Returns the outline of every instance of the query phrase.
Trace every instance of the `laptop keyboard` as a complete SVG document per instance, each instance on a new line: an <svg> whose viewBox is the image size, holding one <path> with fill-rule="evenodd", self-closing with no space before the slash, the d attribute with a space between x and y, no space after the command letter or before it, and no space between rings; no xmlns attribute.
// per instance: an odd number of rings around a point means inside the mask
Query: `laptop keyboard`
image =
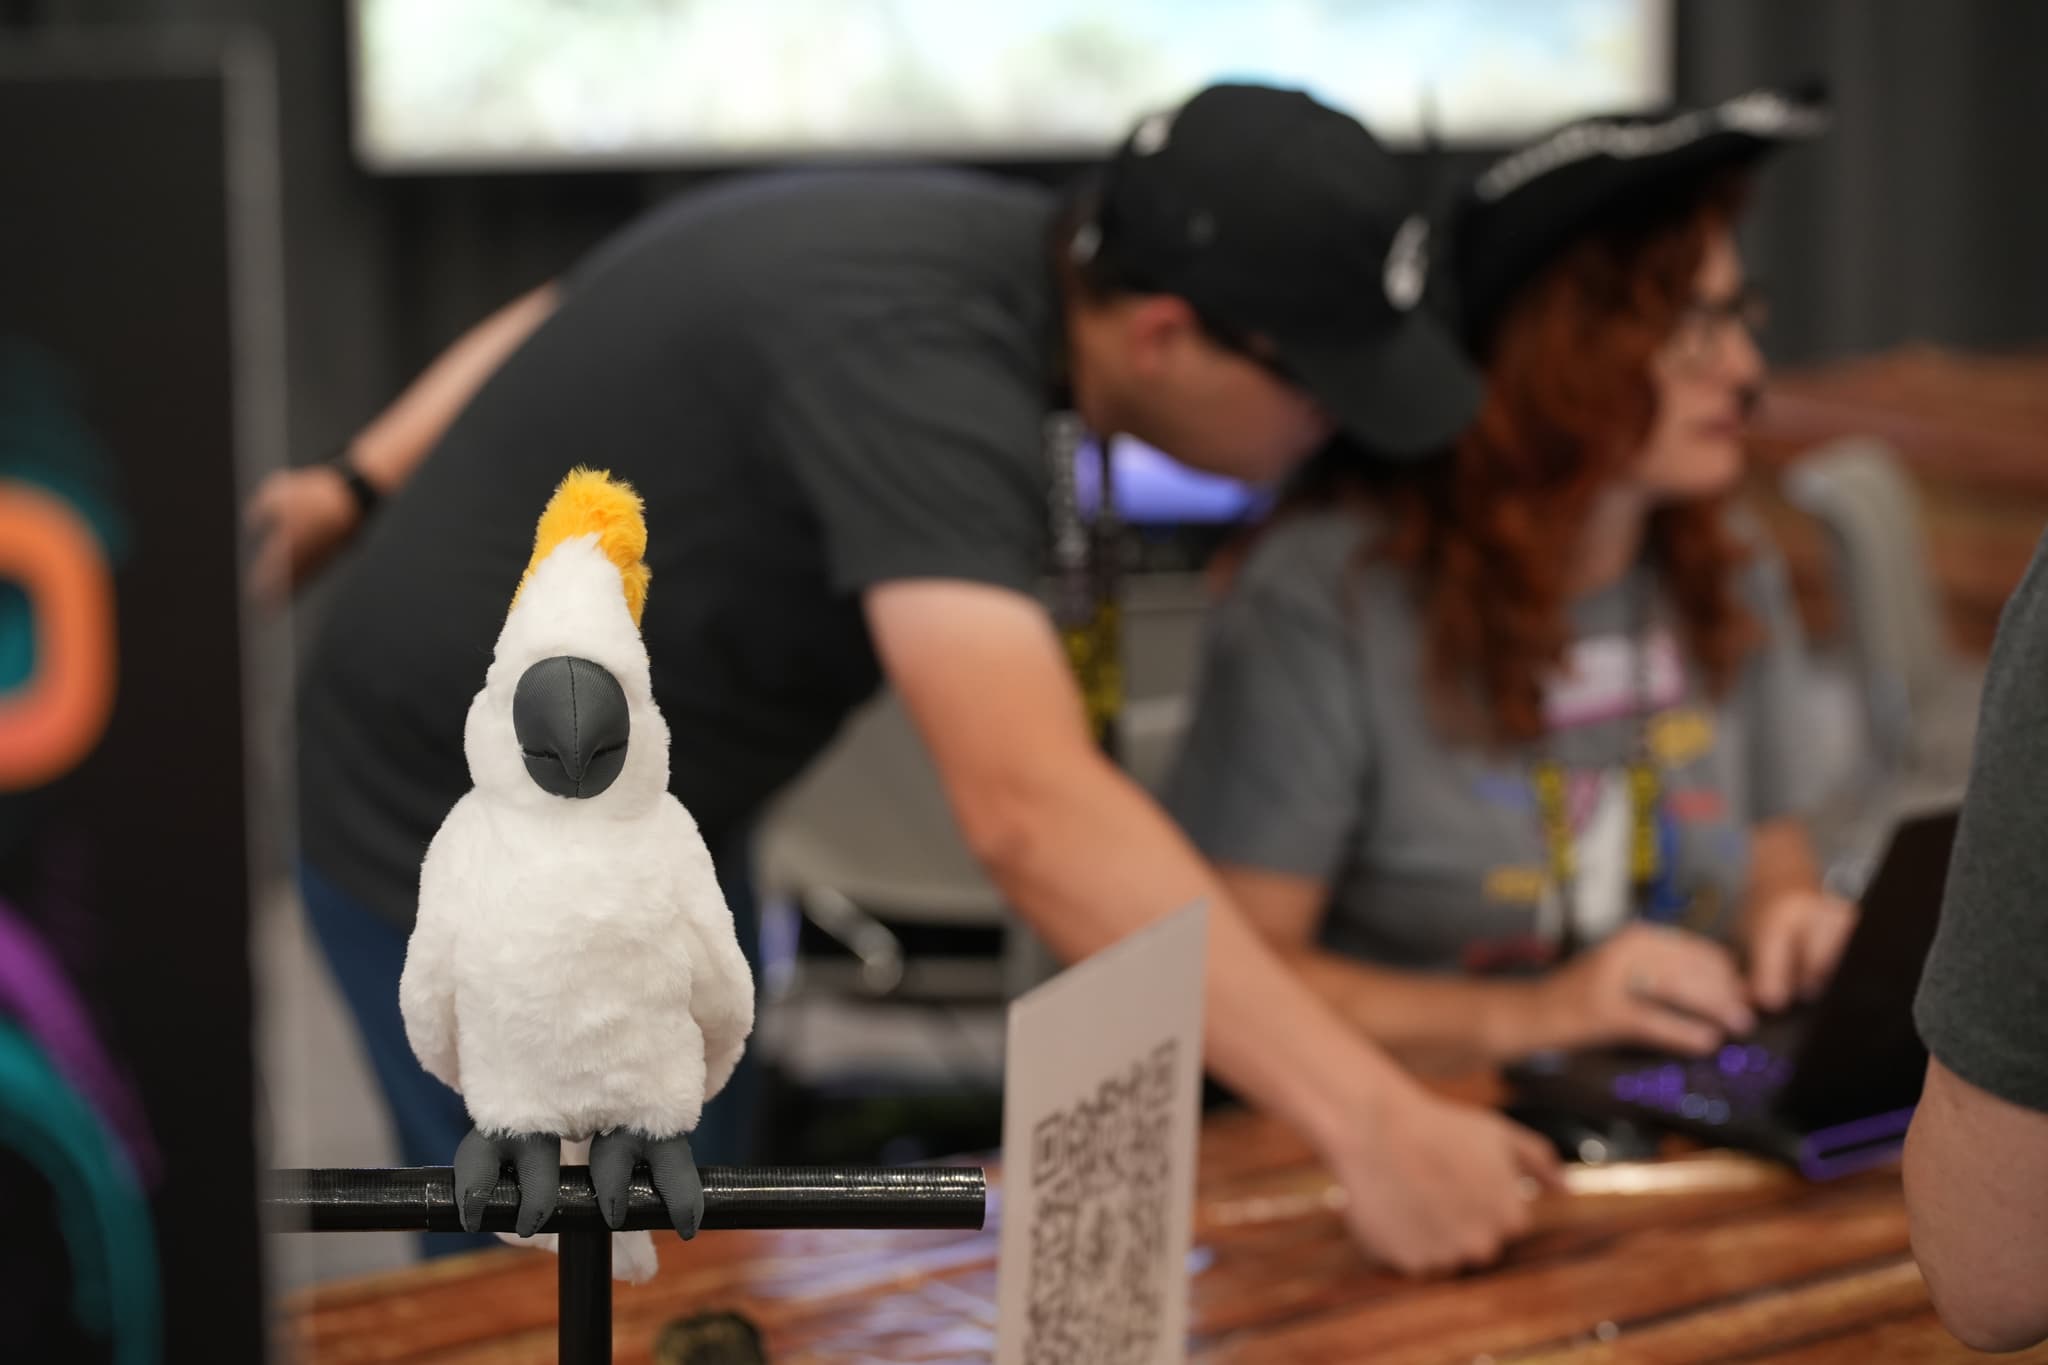
<svg viewBox="0 0 2048 1365"><path fill-rule="evenodd" d="M1791 1073L1791 1060L1763 1044L1730 1042L1713 1055L1689 1061L1667 1061L1624 1072L1612 1080L1614 1098L1692 1121L1716 1125L1766 1116Z"/></svg>

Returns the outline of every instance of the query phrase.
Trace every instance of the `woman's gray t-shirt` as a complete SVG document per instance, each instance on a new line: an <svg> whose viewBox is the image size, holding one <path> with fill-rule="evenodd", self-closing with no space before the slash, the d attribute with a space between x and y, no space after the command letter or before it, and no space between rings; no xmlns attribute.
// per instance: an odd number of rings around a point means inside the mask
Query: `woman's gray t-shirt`
<svg viewBox="0 0 2048 1365"><path fill-rule="evenodd" d="M1781 564L1754 531L1736 590L1765 633L1731 691L1717 702L1681 656L1668 608L1652 606L1647 630L1637 629L1655 577L1647 567L1574 604L1567 668L1547 690L1548 748L1507 752L1445 742L1427 704L1419 618L1407 573L1367 555L1373 525L1357 513L1334 510L1293 517L1265 533L1212 618L1194 720L1167 792L1168 808L1212 861L1325 880L1331 889L1322 939L1333 950L1397 967L1484 972L1538 966L1552 955L1565 912L1552 877L1531 775L1542 751L1562 764L1576 844L1575 912L1582 940L1602 938L1630 915L1628 765L1646 739L1663 778L1658 830L1665 854L1648 915L1725 937L1746 884L1751 827L1798 811L1808 799L1804 651ZM1648 641L1644 668L1635 657L1637 635ZM1647 724L1635 699L1648 690Z"/></svg>

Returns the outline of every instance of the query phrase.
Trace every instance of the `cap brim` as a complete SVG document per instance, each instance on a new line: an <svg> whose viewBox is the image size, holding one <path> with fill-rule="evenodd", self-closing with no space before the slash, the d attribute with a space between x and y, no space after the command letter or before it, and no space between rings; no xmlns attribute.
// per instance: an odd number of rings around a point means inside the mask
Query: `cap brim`
<svg viewBox="0 0 2048 1365"><path fill-rule="evenodd" d="M1627 206L1653 202L1706 184L1717 172L1751 169L1789 143L1724 131L1668 154L1624 161L1604 160L1570 168L1488 206L1488 224L1483 234L1469 229L1458 233L1454 248L1458 254L1458 324L1467 343L1478 350L1512 299L1571 244Z"/></svg>
<svg viewBox="0 0 2048 1365"><path fill-rule="evenodd" d="M1453 262L1451 290L1462 335L1477 349L1517 292L1544 269L1565 246L1625 205L1637 205L1684 193L1720 172L1752 169L1784 149L1814 139L1826 125L1828 106L1823 86L1810 82L1779 92L1772 104L1791 111L1763 124L1737 112L1754 94L1704 110L1666 113L1631 126L1713 115L1714 125L1666 149L1639 155L1618 156L1593 146L1560 161L1543 159L1542 152L1571 131L1608 123L1602 119L1578 121L1510 155L1466 186L1449 234ZM1487 190L1488 180L1533 156L1535 169Z"/></svg>
<svg viewBox="0 0 2048 1365"><path fill-rule="evenodd" d="M1276 348L1283 363L1333 418L1341 431L1374 452L1396 458L1414 459L1442 450L1476 418L1483 398L1483 381L1448 329L1432 314L1420 307L1407 313L1393 331L1371 340L1340 343L1279 340Z"/></svg>

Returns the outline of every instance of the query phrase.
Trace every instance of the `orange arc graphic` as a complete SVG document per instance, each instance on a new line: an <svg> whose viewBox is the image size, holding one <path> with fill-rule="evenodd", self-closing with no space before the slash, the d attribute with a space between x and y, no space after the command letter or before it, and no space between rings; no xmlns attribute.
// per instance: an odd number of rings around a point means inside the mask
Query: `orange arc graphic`
<svg viewBox="0 0 2048 1365"><path fill-rule="evenodd" d="M24 684L0 695L0 792L25 790L47 784L76 766L101 738L111 713L115 691L115 622L112 575L91 529L63 500L19 481L0 481L0 578L18 583L28 597L35 626L35 671Z"/></svg>

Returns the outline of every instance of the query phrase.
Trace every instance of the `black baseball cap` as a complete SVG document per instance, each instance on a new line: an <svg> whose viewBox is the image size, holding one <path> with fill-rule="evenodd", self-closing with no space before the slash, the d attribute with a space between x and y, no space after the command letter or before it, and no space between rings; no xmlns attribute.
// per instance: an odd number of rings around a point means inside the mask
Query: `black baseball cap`
<svg viewBox="0 0 2048 1365"><path fill-rule="evenodd" d="M1477 414L1482 392L1479 377L1446 325L1419 303L1426 283L1429 227L1397 162L1359 122L1297 90L1223 83L1203 90L1176 108L1141 119L1106 169L1097 218L1077 232L1072 247L1079 261L1099 255L1130 287L1182 296L1208 324L1233 337L1255 339L1257 350L1319 401L1346 435L1391 457L1427 454L1452 440Z"/></svg>
<svg viewBox="0 0 2048 1365"><path fill-rule="evenodd" d="M1785 88L1757 90L1708 107L1576 120L1491 164L1462 189L1452 207L1433 288L1442 290L1439 302L1468 344L1479 349L1516 293L1583 232L1625 206L1683 193L1717 172L1754 163L1787 144L1817 136L1829 121L1826 93L1818 82Z"/></svg>

